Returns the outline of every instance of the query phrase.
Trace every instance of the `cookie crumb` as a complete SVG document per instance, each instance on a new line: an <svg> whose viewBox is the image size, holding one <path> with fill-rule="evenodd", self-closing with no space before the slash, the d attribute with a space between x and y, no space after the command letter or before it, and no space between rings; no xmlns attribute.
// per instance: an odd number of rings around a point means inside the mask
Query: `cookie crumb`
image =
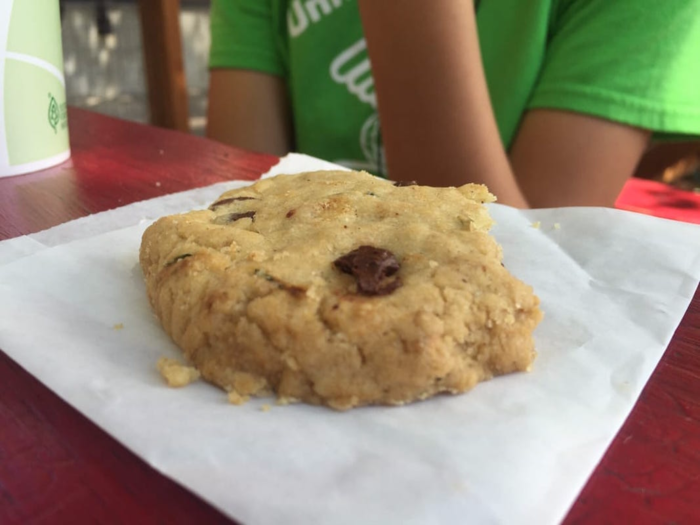
<svg viewBox="0 0 700 525"><path fill-rule="evenodd" d="M196 368L185 365L174 359L162 357L157 361L157 369L170 387L176 388L183 387L199 379L200 373Z"/></svg>
<svg viewBox="0 0 700 525"><path fill-rule="evenodd" d="M531 228L532 227L535 229L540 229L541 225L541 223L540 221L536 221L531 224Z"/></svg>
<svg viewBox="0 0 700 525"><path fill-rule="evenodd" d="M295 398L291 397L287 397L283 396L284 397L279 397L276 401L276 405L281 406L287 406L287 405L299 402L299 400Z"/></svg>
<svg viewBox="0 0 700 525"><path fill-rule="evenodd" d="M474 221L469 216L465 216L459 215L458 219L463 228L464 228L468 231L472 231L475 229L474 226Z"/></svg>
<svg viewBox="0 0 700 525"><path fill-rule="evenodd" d="M272 407L268 404L263 404L260 408L261 411L264 412L269 412L271 408Z"/></svg>
<svg viewBox="0 0 700 525"><path fill-rule="evenodd" d="M232 385L233 391L237 392L240 395L246 396L253 395L261 395L265 393L268 388L267 382L264 378L244 372L234 372L232 378Z"/></svg>
<svg viewBox="0 0 700 525"><path fill-rule="evenodd" d="M161 187L161 181L160 183L159 181L155 183L156 188L157 187Z"/></svg>
<svg viewBox="0 0 700 525"><path fill-rule="evenodd" d="M239 406L244 404L249 401L249 396L241 396L237 391L232 391L228 393L228 402L235 405Z"/></svg>
<svg viewBox="0 0 700 525"><path fill-rule="evenodd" d="M118 324L114 324L113 327L114 330L120 330L124 329L124 324L122 323L116 323Z"/></svg>
<svg viewBox="0 0 700 525"><path fill-rule="evenodd" d="M555 230L559 230L561 228L560 223L554 223L553 227Z"/></svg>

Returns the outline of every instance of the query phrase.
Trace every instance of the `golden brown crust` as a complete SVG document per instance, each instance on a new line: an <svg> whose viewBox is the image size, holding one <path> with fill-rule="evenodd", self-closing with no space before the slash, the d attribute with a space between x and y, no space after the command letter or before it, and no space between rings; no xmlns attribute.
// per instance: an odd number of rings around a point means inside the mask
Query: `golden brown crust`
<svg viewBox="0 0 700 525"><path fill-rule="evenodd" d="M501 264L501 249L487 232L492 222L483 203L494 199L482 185L468 185L461 188L399 187L367 174L350 172L320 172L265 179L250 187L225 193L208 210L161 218L144 233L140 256L149 298L163 326L204 378L241 397L273 392L278 396L343 409L370 404L402 404L443 392L459 393L495 375L528 369L534 357L532 332L542 316L531 288L514 278ZM372 281L358 289L358 277L333 262L364 245L389 251L401 267L394 273L385 276L392 263L359 261L372 270L379 263L377 290L386 290L387 283L400 280L388 294L371 295Z"/></svg>

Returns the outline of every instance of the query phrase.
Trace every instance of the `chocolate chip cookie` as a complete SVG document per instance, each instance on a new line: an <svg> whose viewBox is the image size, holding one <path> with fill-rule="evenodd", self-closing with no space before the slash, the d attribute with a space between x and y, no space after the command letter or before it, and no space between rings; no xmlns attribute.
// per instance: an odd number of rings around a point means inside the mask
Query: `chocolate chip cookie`
<svg viewBox="0 0 700 525"><path fill-rule="evenodd" d="M297 400L342 410L369 404L399 405L441 393L461 393L494 376L528 369L535 356L532 333L542 316L531 287L514 278L501 263L501 249L488 233L492 222L484 203L495 200L483 185L466 185L459 188L436 188L414 185L397 185L361 172L327 171L274 177L224 194L206 210L165 217L150 226L143 235L140 258L151 304L166 331L205 379L223 388L237 401L252 395L275 395L285 402Z"/></svg>

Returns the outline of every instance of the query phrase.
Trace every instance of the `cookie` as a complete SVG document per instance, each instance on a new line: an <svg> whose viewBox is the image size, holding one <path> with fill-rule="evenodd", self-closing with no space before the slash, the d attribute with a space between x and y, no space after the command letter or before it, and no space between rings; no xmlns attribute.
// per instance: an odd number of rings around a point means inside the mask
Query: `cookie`
<svg viewBox="0 0 700 525"><path fill-rule="evenodd" d="M495 200L484 186L469 184L456 189L397 184L360 172L330 171L272 177L242 189L226 192L207 209L161 218L144 232L140 254L149 300L163 327L205 379L225 389L234 400L244 400L249 396L275 394L283 403L296 400L342 410L369 404L399 405L442 393L461 393L494 376L528 369L535 356L532 333L542 316L532 288L513 277L501 263L501 249L488 232L492 222L484 203Z"/></svg>

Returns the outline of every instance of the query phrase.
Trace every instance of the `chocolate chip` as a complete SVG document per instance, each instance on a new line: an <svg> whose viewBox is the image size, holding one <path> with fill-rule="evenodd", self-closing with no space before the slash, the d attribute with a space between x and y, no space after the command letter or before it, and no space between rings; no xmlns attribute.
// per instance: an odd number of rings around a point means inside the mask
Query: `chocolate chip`
<svg viewBox="0 0 700 525"><path fill-rule="evenodd" d="M357 281L357 289L359 294L369 296L386 295L391 293L401 286L401 280L397 278L390 280L386 279L396 274L400 268L400 264L392 253L387 250L364 245L339 258L334 261L334 266L341 271L355 277Z"/></svg>
<svg viewBox="0 0 700 525"><path fill-rule="evenodd" d="M285 291L296 297L299 297L306 294L307 290L303 287L297 285L293 285L282 281L269 274L261 269L257 269L253 272L256 276L278 285L280 289Z"/></svg>
<svg viewBox="0 0 700 525"><path fill-rule="evenodd" d="M394 181L393 184L397 187L404 187L417 185L417 181Z"/></svg>
<svg viewBox="0 0 700 525"><path fill-rule="evenodd" d="M192 254L190 253L186 253L176 257L167 263L166 262L165 267L168 267L184 259L192 256Z"/></svg>
<svg viewBox="0 0 700 525"><path fill-rule="evenodd" d="M229 198L223 199L212 204L209 208L211 210L217 209L216 208L236 201L255 200L253 197L233 197Z"/></svg>
<svg viewBox="0 0 700 525"><path fill-rule="evenodd" d="M302 286L292 285L277 280L277 283L281 289L287 292L296 297L299 297L305 295L307 291L306 288L300 287Z"/></svg>
<svg viewBox="0 0 700 525"><path fill-rule="evenodd" d="M289 210L286 214L286 218L290 218L295 215L296 211L295 209L291 209L293 210Z"/></svg>
<svg viewBox="0 0 700 525"><path fill-rule="evenodd" d="M217 224L229 224L243 218L249 218L254 219L256 211L247 211L249 212L232 213L216 217L213 222Z"/></svg>

